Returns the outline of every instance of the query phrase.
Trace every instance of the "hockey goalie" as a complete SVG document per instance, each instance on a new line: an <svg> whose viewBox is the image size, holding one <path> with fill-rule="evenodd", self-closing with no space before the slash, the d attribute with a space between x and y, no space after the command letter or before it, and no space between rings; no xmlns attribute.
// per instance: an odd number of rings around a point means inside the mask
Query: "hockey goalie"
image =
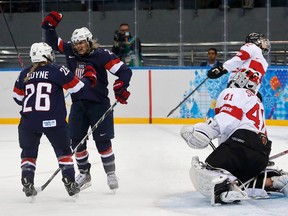
<svg viewBox="0 0 288 216"><path fill-rule="evenodd" d="M274 169L268 165L272 142L268 138L265 124L263 104L257 96L262 74L252 69L238 71L230 82L229 87L223 90L218 97L215 110L216 115L205 122L183 127L180 132L182 137L191 148L202 149L208 146L211 140L218 138L219 146L206 158L205 162L201 162L197 156L192 158L192 166L190 170L190 178L196 190L206 197L210 198L212 205L218 205L228 203L235 203L255 197L268 197L271 192L284 196L288 196L288 173L280 170Z"/></svg>

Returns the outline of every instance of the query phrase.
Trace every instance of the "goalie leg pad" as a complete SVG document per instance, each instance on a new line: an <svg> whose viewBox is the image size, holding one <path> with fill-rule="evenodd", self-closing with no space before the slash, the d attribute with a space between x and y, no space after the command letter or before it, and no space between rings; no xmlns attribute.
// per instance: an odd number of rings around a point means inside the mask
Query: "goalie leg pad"
<svg viewBox="0 0 288 216"><path fill-rule="evenodd" d="M237 178L225 170L221 169L217 170L212 170L206 169L206 165L199 161L198 155L192 158L192 165L190 171L190 178L196 190L206 197L211 200L211 205L219 205L225 203L232 203L239 202L243 200L249 199L245 191L241 190L236 183Z"/></svg>
<svg viewBox="0 0 288 216"><path fill-rule="evenodd" d="M229 181L235 181L236 177L230 174L226 171L226 173L225 174L225 170L210 170L206 169L206 165L199 161L199 158L200 157L196 156L192 158L192 162L190 170L190 178L196 190L202 194L204 196L208 198L211 198L212 191L214 191L214 187L217 182L217 178L221 179L226 180L224 179L229 179Z"/></svg>
<svg viewBox="0 0 288 216"><path fill-rule="evenodd" d="M275 176L271 177L271 179L273 182L273 188L278 189L280 193L281 192L284 193L285 196L288 196L288 175L282 175L280 176Z"/></svg>

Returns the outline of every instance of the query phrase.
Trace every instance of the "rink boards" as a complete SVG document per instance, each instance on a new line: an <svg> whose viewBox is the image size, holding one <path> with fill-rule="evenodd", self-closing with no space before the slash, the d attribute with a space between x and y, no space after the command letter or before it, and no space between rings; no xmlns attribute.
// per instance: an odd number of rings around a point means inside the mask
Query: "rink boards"
<svg viewBox="0 0 288 216"><path fill-rule="evenodd" d="M132 68L133 74L129 88L131 95L128 101L128 105L117 104L114 111L115 123L137 123L174 124L180 124L193 123L201 121L207 116L213 116L215 101L220 92L226 87L227 83L228 75L225 75L218 79L214 80L209 79L199 88L183 103L181 103L206 77L208 68L192 67L151 67L147 68L144 67L140 68ZM288 67L276 67L269 67L269 68L263 79L260 91L263 97L263 102L265 110L265 116L268 125L288 125L288 93L287 89L288 75ZM19 121L19 114L20 108L12 99L12 94L14 83L18 76L20 69L0 69L0 76L1 81L0 88L0 95L1 99L0 108L0 124L17 124ZM109 94L112 104L114 101L112 86L116 76L109 75ZM69 94L65 92L66 100L66 105L69 114L71 103ZM182 104L167 118L169 112L180 104Z"/></svg>

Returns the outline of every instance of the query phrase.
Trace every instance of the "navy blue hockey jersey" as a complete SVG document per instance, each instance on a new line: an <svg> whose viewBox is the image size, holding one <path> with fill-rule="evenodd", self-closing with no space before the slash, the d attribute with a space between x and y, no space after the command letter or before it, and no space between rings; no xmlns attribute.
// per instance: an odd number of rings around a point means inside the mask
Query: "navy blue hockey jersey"
<svg viewBox="0 0 288 216"><path fill-rule="evenodd" d="M48 64L44 66L39 66L30 74L27 82L23 82L32 67L25 68L20 74L14 85L13 94L13 98L18 104L22 106L21 115L21 120L20 125L27 129L31 129L35 131L42 131L43 128L61 127L67 124L66 119L67 113L65 103L63 88L71 93L79 92L85 84L77 78L67 67L53 64Z"/></svg>
<svg viewBox="0 0 288 216"><path fill-rule="evenodd" d="M132 73L131 69L124 64L114 53L106 49L100 48L95 49L88 55L83 58L75 53L71 42L65 42L57 36L55 29L46 30L46 41L53 49L65 54L67 66L77 77L81 79L85 68L86 64L92 65L96 71L97 75L97 81L96 86L85 89L85 92L81 95L79 99L93 101L102 103L106 104L110 104L110 101L108 97L108 77L107 71L116 76L124 82L124 86L128 88ZM72 93L72 102L75 96Z"/></svg>

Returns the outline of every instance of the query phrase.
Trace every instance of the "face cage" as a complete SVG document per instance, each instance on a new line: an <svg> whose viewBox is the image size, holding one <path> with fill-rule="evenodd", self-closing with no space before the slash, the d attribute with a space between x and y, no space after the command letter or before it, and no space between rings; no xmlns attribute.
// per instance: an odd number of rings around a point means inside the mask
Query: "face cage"
<svg viewBox="0 0 288 216"><path fill-rule="evenodd" d="M232 88L244 88L252 90L256 93L258 92L260 85L249 79L249 77L247 77L245 72L238 72L233 78L229 87Z"/></svg>
<svg viewBox="0 0 288 216"><path fill-rule="evenodd" d="M263 55L265 55L269 54L271 48L271 44L269 40L265 38L264 37L261 41L261 47Z"/></svg>

